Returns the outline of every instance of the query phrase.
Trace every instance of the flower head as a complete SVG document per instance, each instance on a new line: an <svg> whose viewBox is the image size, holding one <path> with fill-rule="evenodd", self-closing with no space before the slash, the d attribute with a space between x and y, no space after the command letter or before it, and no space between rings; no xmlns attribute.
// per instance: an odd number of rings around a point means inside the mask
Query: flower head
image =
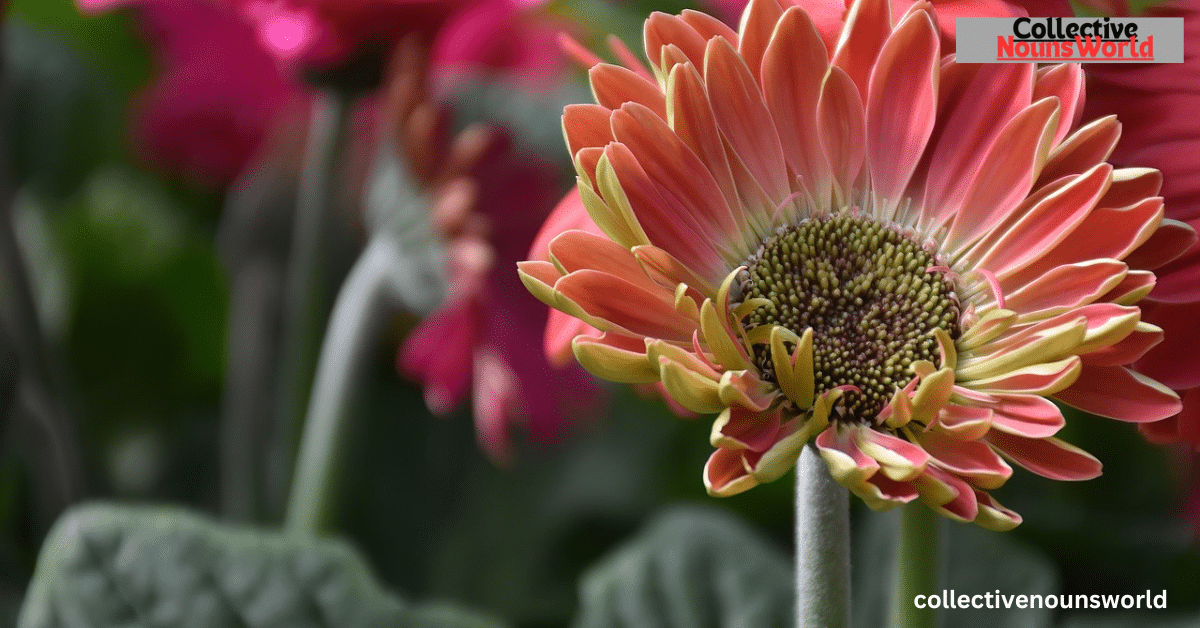
<svg viewBox="0 0 1200 628"><path fill-rule="evenodd" d="M775 0L752 0L737 33L703 13L653 14L645 24L647 67L597 64L589 72L597 104L569 106L562 122L578 172L579 204L561 209L554 222L565 225L582 206L597 228L564 231L548 242L548 259L520 263L523 282L539 299L601 331L572 339L575 358L593 373L614 381L661 384L675 401L695 412L717 413L704 480L712 495L731 495L786 474L807 442L816 444L834 477L877 510L920 499L949 518L1007 530L1021 519L986 493L1009 479L1013 462L1045 477L1075 481L1100 474L1099 460L1054 437L1063 424L1063 414L1048 397L1096 414L1138 423L1177 413L1180 401L1169 389L1126 368L1161 338L1161 330L1141 322L1137 303L1154 286L1154 276L1120 261L1155 233L1163 217L1158 172L1144 169L1116 170L1105 161L1121 129L1111 116L1079 128L1084 80L1079 66L967 65L943 56L934 8L921 1L896 18L886 0L860 0L850 8L839 33L823 32L803 8Z"/></svg>

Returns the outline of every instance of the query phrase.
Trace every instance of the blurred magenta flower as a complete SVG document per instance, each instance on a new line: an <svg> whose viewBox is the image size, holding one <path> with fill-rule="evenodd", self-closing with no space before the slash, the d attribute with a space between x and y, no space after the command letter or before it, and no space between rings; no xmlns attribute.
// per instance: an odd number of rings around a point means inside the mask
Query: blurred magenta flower
<svg viewBox="0 0 1200 628"><path fill-rule="evenodd" d="M1185 61L1181 64L1087 64L1088 96L1085 112L1088 117L1116 114L1123 124L1122 137L1111 158L1114 163L1154 167L1162 172L1166 217L1200 227L1200 175L1195 156L1200 153L1200 121L1195 112L1200 109L1200 1L1189 0L1153 9L1148 15L1163 17L1183 17L1185 32ZM1159 344L1138 362L1138 370L1178 390L1183 399L1183 412L1171 418L1139 426L1148 439L1158 443L1183 442L1200 451L1200 359L1188 339L1200 335L1200 247L1193 246L1189 252L1172 262L1154 270L1159 280L1144 309L1144 320L1163 328L1169 337L1183 340Z"/></svg>
<svg viewBox="0 0 1200 628"><path fill-rule="evenodd" d="M233 15L205 0L77 0L81 11L101 11L123 6L135 7L138 20L149 40L160 71L156 80L145 88L133 106L133 141L148 162L203 186L218 187L229 183L262 148L265 141L287 111L301 116L310 94L304 86L283 76L275 63L257 44L252 30Z"/></svg>
<svg viewBox="0 0 1200 628"><path fill-rule="evenodd" d="M335 66L368 54L387 59L388 52L401 37L413 34L431 36L456 12L471 4L465 0L225 0L252 24L262 45L278 59L305 69Z"/></svg>
<svg viewBox="0 0 1200 628"><path fill-rule="evenodd" d="M441 31L434 46L434 64L439 74L463 75L467 78L480 71L500 72L536 81L552 79L560 74L564 64L564 57L558 42L559 31L572 29L572 24L565 20L551 16L540 10L547 0L483 0L474 3L453 17Z"/></svg>
<svg viewBox="0 0 1200 628"><path fill-rule="evenodd" d="M512 269L524 256L561 190L551 164L517 152L502 131L488 127L472 126L450 139L445 132L444 113L424 95L424 64L412 60L400 64L390 89L388 123L395 126L401 157L429 200L431 223L446 247L449 285L443 305L423 320L402 345L397 356L397 369L424 385L426 404L433 413L446 414L472 399L478 442L493 461L503 462L511 458L511 432L523 424L537 443L548 444L563 434L574 418L593 412L598 393L597 382L577 366L552 366L542 353L540 339L549 310L525 291Z"/></svg>

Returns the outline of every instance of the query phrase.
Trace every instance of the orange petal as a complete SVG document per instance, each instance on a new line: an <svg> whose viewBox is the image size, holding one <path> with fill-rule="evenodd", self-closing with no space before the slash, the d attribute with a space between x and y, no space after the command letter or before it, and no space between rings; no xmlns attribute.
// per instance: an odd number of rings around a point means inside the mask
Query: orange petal
<svg viewBox="0 0 1200 628"><path fill-rule="evenodd" d="M629 69L611 64L602 63L592 67L589 71L589 77L596 102L609 109L615 110L627 102L636 102L649 108L661 117L666 118L666 105L664 96L656 84Z"/></svg>
<svg viewBox="0 0 1200 628"><path fill-rule="evenodd" d="M705 59L704 78L708 87L707 96L717 125L733 151L773 202L778 204L790 195L792 190L788 178L780 140L760 91L756 76L727 41L719 38L709 41Z"/></svg>

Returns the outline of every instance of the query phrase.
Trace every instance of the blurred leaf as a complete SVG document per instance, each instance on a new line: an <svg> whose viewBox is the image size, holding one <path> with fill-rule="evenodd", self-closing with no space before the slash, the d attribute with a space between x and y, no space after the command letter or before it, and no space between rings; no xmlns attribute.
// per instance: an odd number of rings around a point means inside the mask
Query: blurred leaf
<svg viewBox="0 0 1200 628"><path fill-rule="evenodd" d="M694 628L790 625L794 612L793 576L788 557L743 523L720 511L697 508L676 508L658 517L637 537L585 574L581 587L582 609L575 623L575 628L660 627Z"/></svg>
<svg viewBox="0 0 1200 628"><path fill-rule="evenodd" d="M61 519L44 544L37 571L22 610L18 628L48 628L84 625L99 628L136 625L205 627L329 627L346 628L374 626L394 628L498 628L503 624L448 606L411 607L378 587L361 558L344 543L224 526L179 509L95 505L74 509Z"/></svg>
<svg viewBox="0 0 1200 628"><path fill-rule="evenodd" d="M1005 595L1052 594L1061 592L1059 573L1054 564L1037 549L1026 544L1012 534L991 532L972 525L939 520L942 537L942 588L955 594L982 595L998 590ZM899 510L883 513L868 512L864 510L853 535L853 624L861 628L873 628L886 624L888 608L892 598L891 585L894 568L894 540L898 532ZM952 609L940 611L942 626L988 626L992 628L1049 628L1056 611L1044 608L1014 609ZM923 508L923 503L909 506ZM940 590L926 593L938 594Z"/></svg>
<svg viewBox="0 0 1200 628"><path fill-rule="evenodd" d="M63 197L74 191L92 169L118 153L123 117L116 89L104 80L74 46L51 33L37 30L17 20L10 20L4 24L4 122L12 168L17 181L32 184L40 193Z"/></svg>
<svg viewBox="0 0 1200 628"><path fill-rule="evenodd" d="M52 215L50 230L64 269L65 310L63 340L85 441L90 444L93 464L107 458L106 448L136 433L161 429L163 442L180 446L166 455L167 466L158 478L145 478L144 487L158 491L157 496L194 502L209 498L214 489L216 432L215 421L223 372L227 290L213 242L214 226L189 214L182 199L153 178L114 166L96 171L79 194ZM130 494L119 486L113 486L122 495Z"/></svg>

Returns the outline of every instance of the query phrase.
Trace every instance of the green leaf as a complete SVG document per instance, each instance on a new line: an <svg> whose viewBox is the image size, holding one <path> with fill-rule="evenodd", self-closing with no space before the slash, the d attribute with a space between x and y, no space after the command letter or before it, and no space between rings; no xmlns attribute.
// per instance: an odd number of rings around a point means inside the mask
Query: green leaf
<svg viewBox="0 0 1200 628"><path fill-rule="evenodd" d="M362 559L345 543L221 525L180 509L95 505L76 508L59 520L44 544L36 572L19 619L18 628L119 627L148 626L202 628L248 627L261 628L373 627L406 628L499 628L503 624L448 606L412 607L379 587Z"/></svg>
<svg viewBox="0 0 1200 628"><path fill-rule="evenodd" d="M677 628L774 627L792 625L794 612L793 574L788 556L740 521L720 511L697 508L675 508L658 517L632 541L603 560L586 574L581 586L581 610L575 628Z"/></svg>

